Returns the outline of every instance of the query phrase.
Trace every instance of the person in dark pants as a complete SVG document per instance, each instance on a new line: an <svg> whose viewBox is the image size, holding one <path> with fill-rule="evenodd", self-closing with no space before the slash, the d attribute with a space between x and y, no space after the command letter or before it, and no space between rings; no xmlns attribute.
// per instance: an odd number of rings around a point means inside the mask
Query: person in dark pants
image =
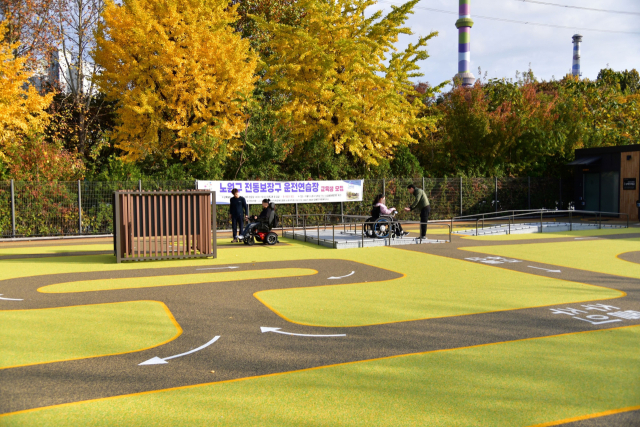
<svg viewBox="0 0 640 427"><path fill-rule="evenodd" d="M232 242L238 242L237 235L238 229L242 232L244 225L244 220L248 215L248 209L247 204L245 198L240 196L238 189L233 188L232 193L233 196L230 200L230 215L232 223L232 228L233 238Z"/></svg>
<svg viewBox="0 0 640 427"><path fill-rule="evenodd" d="M273 209L269 206L270 202L270 199L263 199L262 204L263 209L260 215L256 216L255 215L251 217L249 223L244 230L241 235L238 236L238 239L241 240L250 235L252 228L256 227L260 219L268 220Z"/></svg>
<svg viewBox="0 0 640 427"><path fill-rule="evenodd" d="M411 183L407 188L410 194L414 195L414 200L413 204L409 207L404 208L405 212L406 211L420 210L420 239L426 239L427 223L429 218L430 212L430 204L427 197L425 192L421 189L417 188Z"/></svg>

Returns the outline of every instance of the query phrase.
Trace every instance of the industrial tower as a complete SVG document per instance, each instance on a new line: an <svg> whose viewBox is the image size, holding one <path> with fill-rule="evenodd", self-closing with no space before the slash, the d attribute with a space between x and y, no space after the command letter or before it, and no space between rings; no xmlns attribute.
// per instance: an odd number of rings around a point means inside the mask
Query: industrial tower
<svg viewBox="0 0 640 427"><path fill-rule="evenodd" d="M580 51L580 47L582 40L583 35L576 34L572 36L573 42L573 57L572 72L573 76L581 77L580 64L580 57L581 59Z"/></svg>
<svg viewBox="0 0 640 427"><path fill-rule="evenodd" d="M476 80L470 69L470 31L473 24L470 14L470 0L459 0L459 18L455 24L459 31L458 68L458 74L455 76L461 81L462 85L466 87L473 86Z"/></svg>

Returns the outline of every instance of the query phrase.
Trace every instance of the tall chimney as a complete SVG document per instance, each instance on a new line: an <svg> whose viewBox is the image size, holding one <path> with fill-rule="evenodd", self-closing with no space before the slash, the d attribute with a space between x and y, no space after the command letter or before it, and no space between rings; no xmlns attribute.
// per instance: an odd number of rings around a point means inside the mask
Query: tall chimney
<svg viewBox="0 0 640 427"><path fill-rule="evenodd" d="M580 47L582 40L583 35L576 34L572 36L573 42L573 57L572 72L573 76L581 77L580 62Z"/></svg>
<svg viewBox="0 0 640 427"><path fill-rule="evenodd" d="M461 80L462 85L466 87L473 86L476 80L474 76L470 71L470 31L473 24L470 14L470 0L459 0L459 18L455 24L458 29L459 33L458 64L458 73L456 77Z"/></svg>

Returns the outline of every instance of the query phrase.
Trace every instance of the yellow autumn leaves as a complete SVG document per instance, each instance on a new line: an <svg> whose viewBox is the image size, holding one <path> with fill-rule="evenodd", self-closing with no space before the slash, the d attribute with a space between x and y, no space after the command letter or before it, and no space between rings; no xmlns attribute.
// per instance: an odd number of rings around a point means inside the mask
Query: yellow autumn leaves
<svg viewBox="0 0 640 427"><path fill-rule="evenodd" d="M411 34L410 29L402 27L417 0L398 7L384 17L379 13L369 16L365 9L377 3L372 0L301 0L298 4L305 12L298 27L267 22L259 17L254 17L262 27L272 34L269 46L274 53L266 59L266 80L271 81L268 90L286 94L288 101L279 112L281 122L290 126L294 137L304 141L319 135L332 143L337 153L345 151L369 164L377 164L379 159L391 157L397 146L416 143L418 135L433 127L435 119L420 116L426 107L409 78L419 76L415 62L428 56L422 48L436 33L420 38L416 45L411 45L403 52L396 52L394 45L400 33Z"/></svg>
<svg viewBox="0 0 640 427"><path fill-rule="evenodd" d="M49 116L46 110L51 103L54 94L40 95L29 82L30 73L25 68L26 59L22 57L15 58L13 52L17 48L17 44L7 43L4 38L7 30L5 23L0 23L0 160L8 160L5 152L16 148L21 142L24 135L41 132L49 121Z"/></svg>
<svg viewBox="0 0 640 427"><path fill-rule="evenodd" d="M134 161L153 156L193 159L218 150L224 143L231 154L238 136L246 127L248 118L246 113L258 76L264 80L266 91L287 100L277 114L281 126L288 128L297 144L319 136L333 144L337 153L345 151L374 165L378 159L392 156L396 146L414 143L419 134L433 125L430 118L420 117L425 106L410 80L417 69L416 61L427 58L426 52L421 49L434 34L421 38L418 44L398 54L393 47L400 33L411 33L403 25L417 0L412 0L383 17L379 13L366 18L365 9L376 2L369 0L302 0L296 4L304 11L300 23L294 26L268 22L258 16L252 17L263 30L270 33L268 55L258 63L258 57L232 25L238 18L235 6L229 6L229 0L125 0L120 4L108 3L103 14L104 24L100 27L94 59L103 68L98 83L107 98L116 102L119 121L112 135L128 160Z"/></svg>
<svg viewBox="0 0 640 427"><path fill-rule="evenodd" d="M221 144L237 135L243 129L246 118L243 109L246 100L252 93L257 59L249 48L249 41L241 38L230 25L237 19L235 7L229 8L226 0L125 0L121 6L108 2L103 15L105 23L100 29L95 60L103 69L99 79L100 88L109 98L118 101L117 112L120 121L113 134L128 159L134 161L150 156L169 157L173 155L195 159L204 148L202 144Z"/></svg>

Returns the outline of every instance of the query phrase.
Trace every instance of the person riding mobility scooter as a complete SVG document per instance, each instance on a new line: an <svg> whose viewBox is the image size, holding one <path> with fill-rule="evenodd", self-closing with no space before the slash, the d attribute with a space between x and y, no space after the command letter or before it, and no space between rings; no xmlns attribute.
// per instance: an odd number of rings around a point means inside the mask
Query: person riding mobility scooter
<svg viewBox="0 0 640 427"><path fill-rule="evenodd" d="M279 219L275 211L275 204L268 199L264 199L262 203L263 207L263 210L259 216L254 216L251 218L252 222L246 227L242 235L237 238L248 245L253 245L256 240L268 245L275 245L278 241L278 235L271 230L276 227L277 227Z"/></svg>

